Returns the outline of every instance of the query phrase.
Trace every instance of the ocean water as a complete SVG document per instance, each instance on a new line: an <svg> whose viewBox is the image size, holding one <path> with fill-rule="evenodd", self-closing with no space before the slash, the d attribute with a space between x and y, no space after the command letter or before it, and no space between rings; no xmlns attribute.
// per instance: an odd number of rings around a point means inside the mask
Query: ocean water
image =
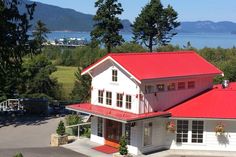
<svg viewBox="0 0 236 157"><path fill-rule="evenodd" d="M180 47L184 47L182 46L187 45L187 42L190 42L193 47L198 48L208 47L213 48L219 47L226 48L231 48L234 46L236 46L236 34L224 33L178 33L177 35L172 38L171 44L175 45L179 45ZM90 32L67 32L59 31L55 31L48 34L48 38L49 40L53 40L61 38L68 38L70 37L83 38L87 39L89 42L90 38ZM122 35L126 42L127 41L131 41L132 39L132 34L130 33L122 33Z"/></svg>

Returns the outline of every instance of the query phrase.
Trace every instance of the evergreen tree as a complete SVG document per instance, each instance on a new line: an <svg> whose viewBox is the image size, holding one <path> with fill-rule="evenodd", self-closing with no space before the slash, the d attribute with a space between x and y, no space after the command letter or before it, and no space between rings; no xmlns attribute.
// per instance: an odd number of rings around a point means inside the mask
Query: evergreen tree
<svg viewBox="0 0 236 157"><path fill-rule="evenodd" d="M18 153L13 157L23 157L22 153Z"/></svg>
<svg viewBox="0 0 236 157"><path fill-rule="evenodd" d="M61 136L65 135L65 126L63 121L61 119L60 122L59 122L57 130L56 129L57 134Z"/></svg>
<svg viewBox="0 0 236 157"><path fill-rule="evenodd" d="M37 49L38 47L40 54L42 51L43 43L47 41L47 34L51 32L49 30L46 26L41 20L39 20L36 25L35 28L34 32L33 30L34 43L36 46Z"/></svg>
<svg viewBox="0 0 236 157"><path fill-rule="evenodd" d="M22 57L33 52L30 49L30 45L28 31L31 26L29 23L33 18L33 13L36 5L35 3L29 4L24 4L24 1L14 0L1 0L0 3L0 43L0 99L5 99L10 97L14 97L16 90L16 86L19 81L19 75L21 71ZM26 13L22 13L19 8L23 5L26 9Z"/></svg>
<svg viewBox="0 0 236 157"><path fill-rule="evenodd" d="M170 42L172 37L177 34L177 33L173 30L181 24L175 20L177 20L177 12L169 5L168 4L167 8L163 8L163 6L160 1L161 0L151 0L151 2L146 5L142 10L138 17L135 20L134 24L132 25L133 29L134 39L136 42L140 42L149 48L150 52L154 51L153 50L153 46L158 45L165 45Z"/></svg>
<svg viewBox="0 0 236 157"><path fill-rule="evenodd" d="M122 136L119 143L120 147L119 145L119 151L121 155L127 155L128 154L127 141L125 136Z"/></svg>
<svg viewBox="0 0 236 157"><path fill-rule="evenodd" d="M93 43L102 43L104 44L106 48L108 53L111 52L111 49L116 46L121 44L124 40L120 34L119 36L119 31L124 28L120 20L117 16L117 15L121 15L123 11L121 4L116 1L118 0L97 0L95 3L95 7L97 7L98 8L96 14L94 18L95 23L94 28L90 35L92 39Z"/></svg>

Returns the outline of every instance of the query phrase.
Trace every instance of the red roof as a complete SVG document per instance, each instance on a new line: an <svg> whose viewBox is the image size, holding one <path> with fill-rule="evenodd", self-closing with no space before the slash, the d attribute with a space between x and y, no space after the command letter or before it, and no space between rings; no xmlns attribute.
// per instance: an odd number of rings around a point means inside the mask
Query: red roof
<svg viewBox="0 0 236 157"><path fill-rule="evenodd" d="M216 86L211 90L201 95L187 101L172 108L166 111L171 113L172 117L189 118L203 118L224 119L235 119L236 117L236 82L234 83L230 83L229 87L224 89L219 85Z"/></svg>
<svg viewBox="0 0 236 157"><path fill-rule="evenodd" d="M142 119L156 117L163 116L167 116L171 115L167 112L153 112L142 114L136 114L119 110L114 109L100 106L87 103L83 103L85 104L76 104L68 106L67 109L72 110L79 111L85 113L98 116L120 121L125 122L133 121Z"/></svg>
<svg viewBox="0 0 236 157"><path fill-rule="evenodd" d="M115 62L117 62L120 66L126 70L132 75L139 81L147 79L164 78L184 76L200 75L219 74L223 74L220 70L208 62L193 51L179 51L175 52L164 52L142 53L111 53L107 55L95 63L91 65L82 71L82 75L94 68L105 60L107 59L111 59Z"/></svg>

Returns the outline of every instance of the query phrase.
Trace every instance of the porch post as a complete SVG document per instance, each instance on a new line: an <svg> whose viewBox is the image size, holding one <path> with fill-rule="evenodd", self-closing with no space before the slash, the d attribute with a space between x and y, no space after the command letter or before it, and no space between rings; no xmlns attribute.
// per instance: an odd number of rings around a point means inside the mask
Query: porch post
<svg viewBox="0 0 236 157"><path fill-rule="evenodd" d="M78 139L80 136L80 125L78 125Z"/></svg>

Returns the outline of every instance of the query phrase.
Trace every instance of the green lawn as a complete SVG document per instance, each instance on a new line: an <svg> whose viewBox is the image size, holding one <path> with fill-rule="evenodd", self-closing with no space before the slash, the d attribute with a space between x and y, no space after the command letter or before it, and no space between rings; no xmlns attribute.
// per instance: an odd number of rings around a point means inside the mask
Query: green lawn
<svg viewBox="0 0 236 157"><path fill-rule="evenodd" d="M74 85L75 77L74 73L77 71L77 67L65 66L55 66L57 67L57 71L52 74L51 76L55 78L57 78L59 83L62 84L63 88L63 97L65 98L69 98L69 94L70 94L72 90Z"/></svg>

